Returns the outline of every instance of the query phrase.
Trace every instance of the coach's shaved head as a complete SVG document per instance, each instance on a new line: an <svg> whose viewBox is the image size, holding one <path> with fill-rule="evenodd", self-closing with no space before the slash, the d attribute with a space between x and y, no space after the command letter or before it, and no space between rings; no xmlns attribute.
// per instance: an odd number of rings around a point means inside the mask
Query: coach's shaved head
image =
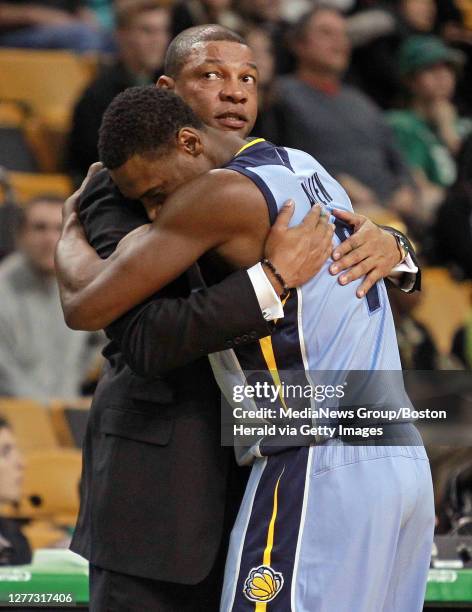
<svg viewBox="0 0 472 612"><path fill-rule="evenodd" d="M181 70L193 48L200 43L215 42L220 42L224 41L237 43L243 45L247 45L246 41L237 33L223 26L215 24L209 24L201 26L196 26L183 31L173 39L168 48L165 59L165 74L175 79L178 77Z"/></svg>

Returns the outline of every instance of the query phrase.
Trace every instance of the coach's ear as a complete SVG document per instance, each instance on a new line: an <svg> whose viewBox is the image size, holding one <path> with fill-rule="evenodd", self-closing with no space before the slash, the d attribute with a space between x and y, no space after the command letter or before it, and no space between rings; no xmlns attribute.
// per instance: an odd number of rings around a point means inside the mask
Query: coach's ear
<svg viewBox="0 0 472 612"><path fill-rule="evenodd" d="M166 75L161 75L158 80L155 87L170 90L174 90L175 88L175 81L173 78Z"/></svg>

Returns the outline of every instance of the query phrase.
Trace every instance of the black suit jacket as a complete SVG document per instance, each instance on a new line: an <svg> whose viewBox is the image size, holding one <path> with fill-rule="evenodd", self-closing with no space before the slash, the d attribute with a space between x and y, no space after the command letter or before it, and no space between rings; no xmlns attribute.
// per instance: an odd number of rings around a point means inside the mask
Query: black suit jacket
<svg viewBox="0 0 472 612"><path fill-rule="evenodd" d="M272 329L263 319L253 288L246 273L241 270L206 290L191 293L187 276L179 279L111 325L106 332L111 341L104 352L108 362L95 394L84 444L80 513L71 548L100 567L133 575L187 584L196 584L206 577L214 562L225 533L224 524L231 526L230 496L238 504L238 492L227 484L238 480L239 467L235 478L233 450L220 447L220 405L219 394L205 355L268 335ZM105 170L90 181L81 199L80 216L90 242L102 257L108 257L125 234L148 221L141 204L121 198Z"/></svg>
<svg viewBox="0 0 472 612"><path fill-rule="evenodd" d="M214 562L222 540L229 474L234 463L233 450L220 446L220 396L205 355L268 335L271 330L262 315L248 274L241 270L211 288L191 294L188 279L183 276L110 326L106 332L111 341L104 351L107 363L94 397L84 444L80 512L71 548L102 568L138 576L186 584L196 584L207 576ZM106 172L102 171L90 182L81 199L80 216L90 242L102 257L108 257L124 235L148 220L140 204L122 198Z"/></svg>

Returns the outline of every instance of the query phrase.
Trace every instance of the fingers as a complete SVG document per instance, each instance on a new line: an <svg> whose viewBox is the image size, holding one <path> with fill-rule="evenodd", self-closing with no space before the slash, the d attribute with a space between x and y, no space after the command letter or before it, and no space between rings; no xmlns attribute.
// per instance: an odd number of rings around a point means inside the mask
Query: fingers
<svg viewBox="0 0 472 612"><path fill-rule="evenodd" d="M70 213L65 221L65 225L68 227L73 227L78 226L82 227L80 221L78 213L74 211Z"/></svg>
<svg viewBox="0 0 472 612"><path fill-rule="evenodd" d="M291 219L293 215L295 209L295 205L293 200L287 200L284 204L280 211L274 224L272 229L277 229L279 230L288 228Z"/></svg>
<svg viewBox="0 0 472 612"><path fill-rule="evenodd" d="M364 260L371 255L370 250L366 245L362 245L357 248L351 251L338 260L330 266L330 273L334 275L354 266Z"/></svg>
<svg viewBox="0 0 472 612"><path fill-rule="evenodd" d="M62 215L63 221L64 223L77 208L81 193L82 188L78 188L80 189L76 191L66 199L62 208Z"/></svg>
<svg viewBox="0 0 472 612"><path fill-rule="evenodd" d="M104 167L102 163L100 162L94 162L89 168L86 175L79 188L77 191L81 194L92 177L96 174Z"/></svg>
<svg viewBox="0 0 472 612"><path fill-rule="evenodd" d="M359 248L364 244L364 240L356 233L352 235L335 248L332 255L333 260L337 261L346 255Z"/></svg>
<svg viewBox="0 0 472 612"><path fill-rule="evenodd" d="M77 190L69 196L64 203L62 211L63 221L67 220L73 212L77 210L80 198L85 188L92 177L96 174L103 168L103 164L100 162L94 162L89 168L86 176Z"/></svg>
<svg viewBox="0 0 472 612"><path fill-rule="evenodd" d="M363 298L374 284L382 278L381 274L375 269L368 273L361 284L356 291L357 298Z"/></svg>
<svg viewBox="0 0 472 612"><path fill-rule="evenodd" d="M333 216L349 224L350 225L357 226L362 223L365 218L363 215L359 215L353 212L334 208L332 211Z"/></svg>
<svg viewBox="0 0 472 612"><path fill-rule="evenodd" d="M98 161L99 162L94 162L89 168L87 173L87 177L91 177L101 170L102 169L104 168L103 163Z"/></svg>
<svg viewBox="0 0 472 612"><path fill-rule="evenodd" d="M361 261L346 272L340 275L339 280L339 284L346 285L350 283L363 277L372 271L377 270L377 267L375 263L372 258L368 258Z"/></svg>
<svg viewBox="0 0 472 612"><path fill-rule="evenodd" d="M332 255L331 254L332 248L332 240L334 232L334 225L329 223L325 219L321 219L312 235L312 248L318 248L323 251L328 250L328 256Z"/></svg>
<svg viewBox="0 0 472 612"><path fill-rule="evenodd" d="M305 216L300 225L307 227L312 230L314 230L320 221L320 219L325 219L327 223L327 216L324 212L320 204L315 204Z"/></svg>

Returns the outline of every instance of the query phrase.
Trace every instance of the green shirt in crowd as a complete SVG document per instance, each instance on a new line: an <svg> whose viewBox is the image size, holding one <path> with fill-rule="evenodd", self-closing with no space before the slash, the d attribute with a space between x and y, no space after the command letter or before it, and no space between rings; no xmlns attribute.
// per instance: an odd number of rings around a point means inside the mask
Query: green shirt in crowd
<svg viewBox="0 0 472 612"><path fill-rule="evenodd" d="M454 183L457 175L456 162L446 146L441 141L431 124L411 110L387 112L387 119L394 132L397 144L408 163L411 167L421 169L429 181L443 187L448 187ZM467 119L459 119L457 126L459 136L465 135L472 130L472 122Z"/></svg>

